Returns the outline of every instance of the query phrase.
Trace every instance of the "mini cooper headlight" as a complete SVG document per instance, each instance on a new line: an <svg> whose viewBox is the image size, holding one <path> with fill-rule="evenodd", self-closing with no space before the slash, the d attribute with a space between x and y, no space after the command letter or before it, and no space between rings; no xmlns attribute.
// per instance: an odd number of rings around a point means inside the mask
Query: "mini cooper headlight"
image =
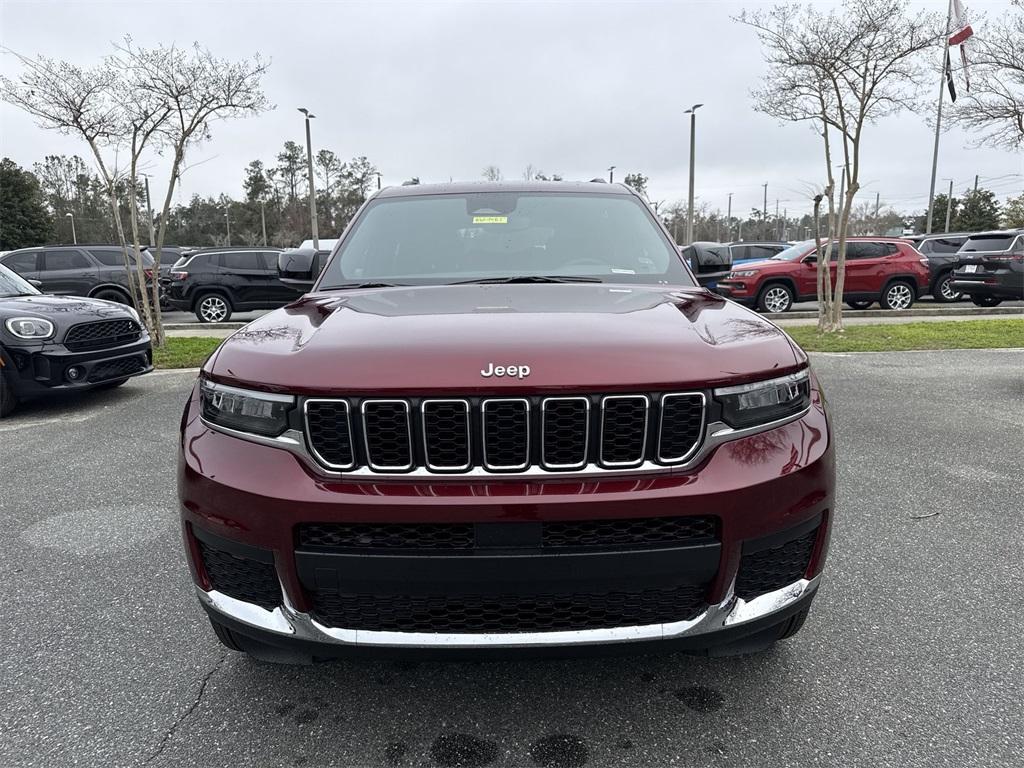
<svg viewBox="0 0 1024 768"><path fill-rule="evenodd" d="M21 339L47 339L54 335L54 326L49 320L32 317L17 317L5 320L5 326L9 333Z"/></svg>
<svg viewBox="0 0 1024 768"><path fill-rule="evenodd" d="M714 396L721 406L723 420L733 428L744 428L769 423L802 412L810 405L809 372L805 370L799 373L759 382L715 389Z"/></svg>
<svg viewBox="0 0 1024 768"><path fill-rule="evenodd" d="M246 390L219 384L203 379L200 386L202 414L206 421L232 429L264 436L278 436L288 428L288 415L295 402L294 396Z"/></svg>

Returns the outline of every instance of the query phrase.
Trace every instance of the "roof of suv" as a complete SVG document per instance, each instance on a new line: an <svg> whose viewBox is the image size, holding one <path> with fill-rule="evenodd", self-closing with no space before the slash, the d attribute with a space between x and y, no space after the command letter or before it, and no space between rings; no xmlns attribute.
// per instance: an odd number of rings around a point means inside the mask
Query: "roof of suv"
<svg viewBox="0 0 1024 768"><path fill-rule="evenodd" d="M486 193L500 192L521 193L550 192L584 192L590 194L637 195L634 191L624 184L591 182L520 181L484 182L460 182L386 187L375 194L376 198L406 197L428 195Z"/></svg>

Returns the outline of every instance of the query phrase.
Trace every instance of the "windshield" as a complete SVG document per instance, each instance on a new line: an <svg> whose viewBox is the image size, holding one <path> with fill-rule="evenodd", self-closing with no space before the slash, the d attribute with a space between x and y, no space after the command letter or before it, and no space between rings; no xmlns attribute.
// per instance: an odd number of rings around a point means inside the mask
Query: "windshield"
<svg viewBox="0 0 1024 768"><path fill-rule="evenodd" d="M38 295L40 292L28 282L14 272L0 264L0 298L7 298L25 295Z"/></svg>
<svg viewBox="0 0 1024 768"><path fill-rule="evenodd" d="M373 281L410 285L434 285L503 278L552 276L620 283L694 285L677 252L654 221L648 210L634 197L625 195L546 193L483 192L463 194L424 195L378 200L370 204L325 270L319 288L324 289Z"/></svg>
<svg viewBox="0 0 1024 768"><path fill-rule="evenodd" d="M995 235L987 235L973 236L969 237L959 251L963 252L992 251L1004 251L1009 249L1015 237L1015 234L997 234Z"/></svg>
<svg viewBox="0 0 1024 768"><path fill-rule="evenodd" d="M798 243L783 250L771 257L772 260L784 260L788 261L797 259L808 253L815 245L815 240L807 240Z"/></svg>

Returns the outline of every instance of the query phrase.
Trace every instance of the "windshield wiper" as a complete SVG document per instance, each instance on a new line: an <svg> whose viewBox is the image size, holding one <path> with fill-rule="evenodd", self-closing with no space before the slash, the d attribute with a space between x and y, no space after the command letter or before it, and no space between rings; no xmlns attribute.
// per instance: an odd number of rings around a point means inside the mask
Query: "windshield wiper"
<svg viewBox="0 0 1024 768"><path fill-rule="evenodd" d="M374 282L352 283L341 284L325 287L324 290L357 289L384 288L395 287L407 287L406 285L395 283L372 281Z"/></svg>
<svg viewBox="0 0 1024 768"><path fill-rule="evenodd" d="M523 275L518 276L487 278L482 278L451 283L450 285L479 284L500 284L523 283L571 283L575 282L590 283L599 283L603 282L600 278L585 276L536 275Z"/></svg>

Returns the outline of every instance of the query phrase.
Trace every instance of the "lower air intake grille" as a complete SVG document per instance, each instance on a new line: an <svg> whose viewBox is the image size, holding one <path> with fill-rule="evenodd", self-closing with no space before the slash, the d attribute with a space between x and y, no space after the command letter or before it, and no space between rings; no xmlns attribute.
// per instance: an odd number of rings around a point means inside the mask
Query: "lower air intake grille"
<svg viewBox="0 0 1024 768"><path fill-rule="evenodd" d="M679 546L692 545L703 540L712 541L717 538L717 519L712 517L680 517L676 518L646 518L607 520L546 522L543 529L543 547L548 548L596 547L630 547L657 544Z"/></svg>
<svg viewBox="0 0 1024 768"><path fill-rule="evenodd" d="M474 526L468 523L440 524L429 523L417 524L387 523L325 523L301 525L298 530L298 544L304 548L335 549L434 550L460 550L471 549L474 544Z"/></svg>
<svg viewBox="0 0 1024 768"><path fill-rule="evenodd" d="M736 583L736 596L747 599L782 588L803 578L806 572L818 533L818 528L805 535L779 546L743 555Z"/></svg>
<svg viewBox="0 0 1024 768"><path fill-rule="evenodd" d="M144 370L148 366L143 356L133 356L99 363L90 370L87 380L92 383L123 378L136 374Z"/></svg>
<svg viewBox="0 0 1024 768"><path fill-rule="evenodd" d="M270 563L265 563L237 556L210 546L199 540L203 565L213 589L240 600L258 605L271 611L282 603L280 586L274 566Z"/></svg>
<svg viewBox="0 0 1024 768"><path fill-rule="evenodd" d="M688 585L662 589L561 595L541 594L530 596L396 596L390 595L314 593L314 613L318 621L332 627L372 631L439 632L447 633L522 632L595 629L665 623L695 618L705 607L706 585Z"/></svg>

